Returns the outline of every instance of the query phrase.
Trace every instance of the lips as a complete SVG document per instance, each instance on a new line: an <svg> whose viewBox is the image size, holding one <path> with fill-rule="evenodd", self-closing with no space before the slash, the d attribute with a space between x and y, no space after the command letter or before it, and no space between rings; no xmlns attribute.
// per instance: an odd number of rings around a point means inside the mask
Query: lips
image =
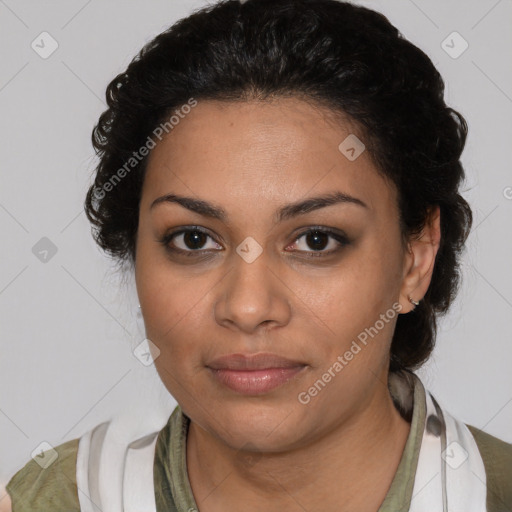
<svg viewBox="0 0 512 512"><path fill-rule="evenodd" d="M206 366L214 369L245 370L259 370L273 368L291 368L299 366L304 366L304 363L292 360L269 353L260 353L251 355L237 354L232 354L215 359Z"/></svg>
<svg viewBox="0 0 512 512"><path fill-rule="evenodd" d="M258 395L266 393L284 384L307 367L305 363L288 359L274 354L265 353L248 355L240 354L232 354L220 357L207 364L210 371L217 382L238 393L250 395Z"/></svg>

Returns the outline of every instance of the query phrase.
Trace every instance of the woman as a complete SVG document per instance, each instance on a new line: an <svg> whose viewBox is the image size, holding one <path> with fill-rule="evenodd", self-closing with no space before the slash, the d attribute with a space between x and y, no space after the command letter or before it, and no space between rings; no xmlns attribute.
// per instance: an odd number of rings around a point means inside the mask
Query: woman
<svg viewBox="0 0 512 512"><path fill-rule="evenodd" d="M459 159L468 133L464 117L444 104L444 82L426 55L400 35L384 16L368 9L333 0L226 0L198 11L155 38L107 88L108 110L102 114L92 136L100 162L84 206L99 246L133 270L151 354L163 382L178 404L165 427L114 452L107 423L57 448L58 460L43 470L32 460L7 485L15 510L199 510L203 512L238 510L293 511L495 511L512 510L512 445L457 420L439 405L413 372L427 360L434 347L437 317L447 311L457 290L459 257L471 225L471 210L458 191L465 175Z"/></svg>

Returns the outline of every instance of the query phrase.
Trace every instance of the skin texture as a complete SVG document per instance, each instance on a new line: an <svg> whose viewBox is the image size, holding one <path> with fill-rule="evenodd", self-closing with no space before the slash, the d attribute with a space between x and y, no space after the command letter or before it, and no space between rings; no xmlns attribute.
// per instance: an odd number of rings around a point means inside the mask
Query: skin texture
<svg viewBox="0 0 512 512"><path fill-rule="evenodd" d="M337 147L352 132L362 139L355 126L334 117L329 111L297 98L280 98L270 102L252 101L237 103L201 101L151 152L142 191L136 252L135 276L147 336L161 351L155 362L160 378L191 420L187 444L187 466L192 489L201 511L234 510L276 510L377 510L388 490L401 457L410 427L393 406L387 386L389 351L397 315L385 325L307 405L298 401L298 394L308 390L349 349L354 339L396 304L404 315L414 309L407 296L419 301L426 294L439 242L439 211L434 209L422 235L405 246L400 233L396 189L378 173L366 150L354 162L347 159ZM242 395L220 384L205 365L217 357L234 353L250 354L269 352L306 365L294 378L270 392L256 396ZM366 208L346 201L275 223L275 211L287 204L336 191L364 201ZM168 201L149 208L154 199L170 193L207 201L225 209L227 220L211 219ZM166 233L197 225L208 234L198 242L179 234L168 245L187 251L203 251L203 255L182 256L169 253L160 240ZM297 238L310 227L344 232L350 241L345 246L324 234L319 251L307 235ZM248 236L261 245L262 253L250 264L235 251ZM311 258L307 256L336 250L334 254Z"/></svg>

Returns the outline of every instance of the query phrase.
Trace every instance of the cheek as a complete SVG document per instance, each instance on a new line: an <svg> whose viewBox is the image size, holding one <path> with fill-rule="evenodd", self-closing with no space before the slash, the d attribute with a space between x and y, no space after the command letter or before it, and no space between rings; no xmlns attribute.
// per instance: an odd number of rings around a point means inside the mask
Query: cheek
<svg viewBox="0 0 512 512"><path fill-rule="evenodd" d="M319 351L323 352L324 364L348 350L355 339L364 349L356 358L360 363L368 358L375 358L375 365L380 365L379 361L387 356L397 316L396 309L400 287L400 253L396 244L380 242L378 237L368 238L365 243L352 252L335 271L320 277L314 282L303 279L297 294L302 298L306 306L303 310L315 320L311 325L319 325Z"/></svg>
<svg viewBox="0 0 512 512"><path fill-rule="evenodd" d="M191 286L191 276L187 275L187 271L171 265L163 249L152 240L148 230L141 232L138 242L135 269L135 277L137 292L148 334L154 337L157 342L165 344L165 339L169 336L173 336L181 321L186 317L193 316L196 305L200 307L200 302L206 291L202 285L194 280L194 286Z"/></svg>
<svg viewBox="0 0 512 512"><path fill-rule="evenodd" d="M366 239L352 259L348 264L347 280L349 281L346 288L351 288L353 299L359 306L366 310L373 307L382 314L398 296L398 291L401 285L402 255L399 234L395 226L383 226L381 232L377 231Z"/></svg>
<svg viewBox="0 0 512 512"><path fill-rule="evenodd" d="M194 335L190 332L194 325L198 327L205 321L205 306L208 289L201 281L191 281L176 277L174 273L159 273L155 268L150 276L144 280L139 297L146 327L148 337L158 345L160 349L168 351L175 348L176 340L187 340L187 347L193 347Z"/></svg>
<svg viewBox="0 0 512 512"><path fill-rule="evenodd" d="M159 348L160 354L154 363L162 379L172 394L179 393L180 382L190 380L202 367L202 358L206 348L211 343L206 336L212 332L208 328L213 322L210 292L214 289L218 279L206 272L203 276L193 275L185 269L172 268L167 261L160 261L157 255L148 253L146 258L142 250L136 269L137 289L145 324L147 337ZM178 384L173 385L174 377L178 380Z"/></svg>
<svg viewBox="0 0 512 512"><path fill-rule="evenodd" d="M311 294L311 290L317 289L318 293L315 299L318 308L334 308L338 312L332 316L335 320L340 313L358 317L358 312L368 312L390 307L389 301L392 301L400 287L401 271L398 252L394 246L376 243L372 240L368 240L350 254L334 272L322 279L322 289L307 283L310 287L309 294ZM303 293L308 294L306 288Z"/></svg>

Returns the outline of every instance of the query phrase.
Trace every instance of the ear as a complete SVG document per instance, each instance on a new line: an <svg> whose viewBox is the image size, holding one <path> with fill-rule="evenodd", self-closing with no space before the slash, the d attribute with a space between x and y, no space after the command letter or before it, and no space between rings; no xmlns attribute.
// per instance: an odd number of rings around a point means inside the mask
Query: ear
<svg viewBox="0 0 512 512"><path fill-rule="evenodd" d="M423 229L419 236L409 240L407 250L404 259L402 287L401 285L399 302L402 307L399 313L407 313L414 309L415 305L411 303L411 299L418 302L423 298L427 291L431 281L435 260L439 247L441 238L440 221L440 209L438 205L430 209Z"/></svg>

